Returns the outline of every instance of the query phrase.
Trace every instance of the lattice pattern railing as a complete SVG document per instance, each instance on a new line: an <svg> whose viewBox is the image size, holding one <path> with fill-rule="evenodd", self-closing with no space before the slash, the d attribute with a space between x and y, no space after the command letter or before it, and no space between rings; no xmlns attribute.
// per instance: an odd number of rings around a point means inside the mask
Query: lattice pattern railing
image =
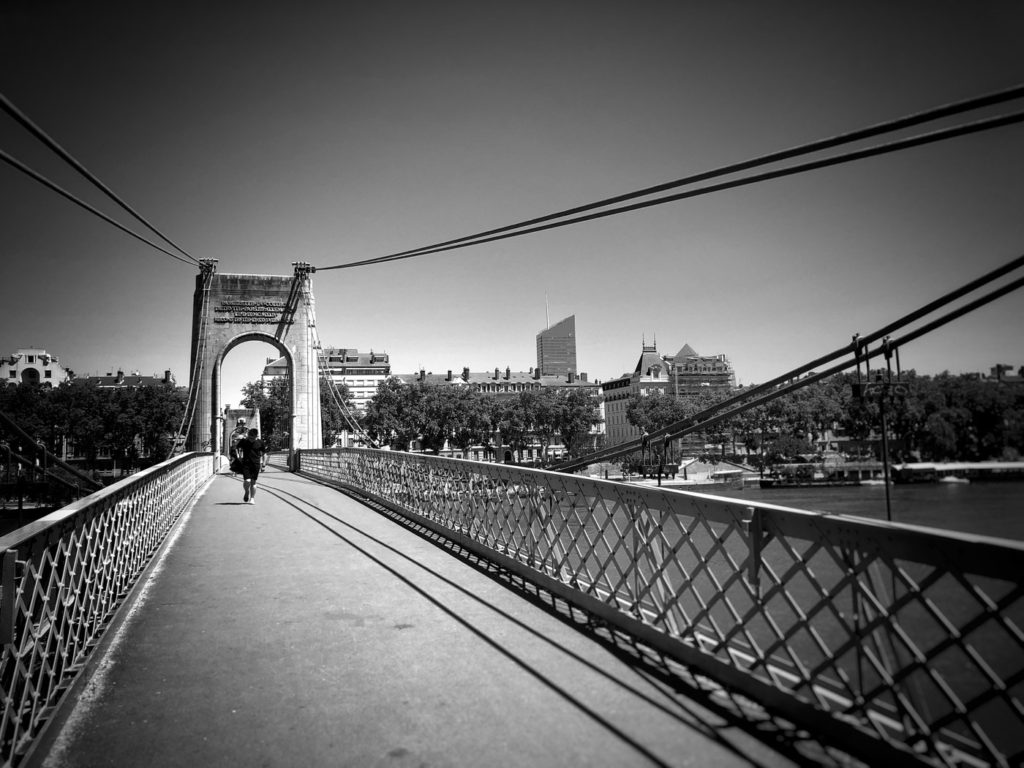
<svg viewBox="0 0 1024 768"><path fill-rule="evenodd" d="M5 766L17 763L76 671L81 667L103 630L174 523L213 474L210 454L187 454L169 460L63 508L0 539L0 638L4 644L0 658L0 694L3 703L0 724L0 758Z"/></svg>
<svg viewBox="0 0 1024 768"><path fill-rule="evenodd" d="M860 754L942 765L1019 765L1024 757L1024 545L988 538L741 502L733 499L636 486L521 468L385 451L337 449L301 452L301 473L351 487L444 531L472 548L484 548L513 569L527 569L547 585L601 612L678 658L828 734L834 745Z"/></svg>

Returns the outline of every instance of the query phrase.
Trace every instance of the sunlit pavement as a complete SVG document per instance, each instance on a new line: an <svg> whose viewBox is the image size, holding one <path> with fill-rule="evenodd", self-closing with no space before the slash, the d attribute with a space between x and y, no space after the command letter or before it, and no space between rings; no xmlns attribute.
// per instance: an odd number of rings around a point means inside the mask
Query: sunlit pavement
<svg viewBox="0 0 1024 768"><path fill-rule="evenodd" d="M69 705L62 708L31 762L53 766L604 766L681 765L706 766L792 765L786 758L693 701L674 696L552 612L528 600L479 568L339 492L273 468L262 475L255 505L243 504L240 480L227 474L217 477L182 524L178 536L140 586L92 660Z"/></svg>

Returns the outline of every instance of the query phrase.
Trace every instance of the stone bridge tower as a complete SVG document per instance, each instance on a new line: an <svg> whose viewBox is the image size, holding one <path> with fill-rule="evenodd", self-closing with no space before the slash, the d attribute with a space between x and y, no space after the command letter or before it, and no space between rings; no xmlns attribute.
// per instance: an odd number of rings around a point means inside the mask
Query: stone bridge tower
<svg viewBox="0 0 1024 768"><path fill-rule="evenodd" d="M190 370L196 403L187 449L220 451L221 368L225 357L232 348L247 341L262 341L273 345L288 362L292 396L291 449L322 448L320 389L313 300L310 282L311 266L305 263L295 263L294 276L231 274L217 274L215 260L202 260L194 297Z"/></svg>

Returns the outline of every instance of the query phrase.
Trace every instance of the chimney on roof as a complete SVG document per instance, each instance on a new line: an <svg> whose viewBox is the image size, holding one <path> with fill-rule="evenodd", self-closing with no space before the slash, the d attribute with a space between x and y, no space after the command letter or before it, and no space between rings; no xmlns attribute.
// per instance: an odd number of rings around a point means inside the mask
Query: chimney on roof
<svg viewBox="0 0 1024 768"><path fill-rule="evenodd" d="M463 380L468 382L470 375L470 371L469 367L464 367L463 369L462 376Z"/></svg>
<svg viewBox="0 0 1024 768"><path fill-rule="evenodd" d="M539 380L541 376L541 369L538 365L533 371L533 379L535 380Z"/></svg>
<svg viewBox="0 0 1024 768"><path fill-rule="evenodd" d="M580 381L586 383L588 382L588 374L585 372L583 372L579 374Z"/></svg>
<svg viewBox="0 0 1024 768"><path fill-rule="evenodd" d="M510 367L506 367L505 375L505 379L508 380L510 379L510 373L511 375Z"/></svg>
<svg viewBox="0 0 1024 768"><path fill-rule="evenodd" d="M451 382L453 379L452 374L452 370L448 368L446 379L446 381Z"/></svg>
<svg viewBox="0 0 1024 768"><path fill-rule="evenodd" d="M500 373L499 368L496 367L494 370L494 380L498 380L500 377Z"/></svg>
<svg viewBox="0 0 1024 768"><path fill-rule="evenodd" d="M567 383L571 384L576 382L575 381L576 375L572 372L568 372L567 377Z"/></svg>
<svg viewBox="0 0 1024 768"><path fill-rule="evenodd" d="M422 382L423 381L425 380L425 371L422 367L419 371L418 380Z"/></svg>
<svg viewBox="0 0 1024 768"><path fill-rule="evenodd" d="M163 383L172 383L172 377L170 369L165 369L163 379Z"/></svg>
<svg viewBox="0 0 1024 768"><path fill-rule="evenodd" d="M120 384L124 382L124 374L123 370L119 368L117 371L116 383Z"/></svg>

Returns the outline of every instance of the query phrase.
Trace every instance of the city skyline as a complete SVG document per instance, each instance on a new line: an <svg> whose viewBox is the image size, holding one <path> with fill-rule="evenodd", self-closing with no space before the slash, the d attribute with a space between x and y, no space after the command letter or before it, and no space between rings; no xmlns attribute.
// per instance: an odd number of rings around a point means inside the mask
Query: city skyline
<svg viewBox="0 0 1024 768"><path fill-rule="evenodd" d="M116 2L104 7L0 10L0 91L119 194L197 258L216 258L223 273L290 274L293 260L329 266L433 243L560 210L1024 82L1019 46L1024 8L1011 2L870 4L844 9L800 2L769 9L757 4L524 3L506 7L464 2L315 7L298 14L254 5L243 14L188 2L166 9ZM527 368L534 364L536 331L550 317L576 316L578 369L604 381L630 370L644 338L728 356L740 383L763 382L874 330L1019 255L1024 238L1024 131L1013 127L525 237L382 265L313 274L319 336L327 343L388 352L395 371ZM180 384L189 381L189 333L195 270L145 247L4 165L0 170L0 283L6 288L0 350L40 346L81 375L122 367L148 373L172 369ZM924 373L986 371L997 364L1024 365L1020 290L903 349L903 366ZM0 115L0 148L124 222L129 222L4 115ZM225 370L255 382L270 351L248 343L229 354Z"/></svg>

